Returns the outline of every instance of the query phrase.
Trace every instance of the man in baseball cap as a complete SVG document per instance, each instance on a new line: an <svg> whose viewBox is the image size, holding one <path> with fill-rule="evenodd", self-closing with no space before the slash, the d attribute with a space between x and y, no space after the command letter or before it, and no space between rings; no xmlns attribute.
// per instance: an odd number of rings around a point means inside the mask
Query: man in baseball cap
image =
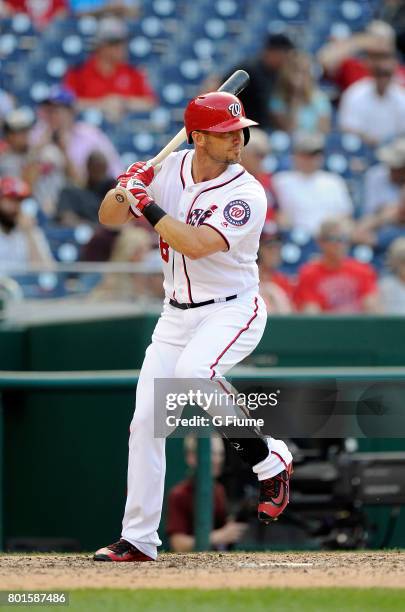
<svg viewBox="0 0 405 612"><path fill-rule="evenodd" d="M4 140L5 148L0 158L0 176L17 175L21 175L25 166L31 161L29 135L30 137L30 131L35 122L35 116L32 110L27 107L20 107L9 112L6 116L4 122Z"/></svg>
<svg viewBox="0 0 405 612"><path fill-rule="evenodd" d="M271 116L269 112L269 102L274 90L275 85L280 69L288 61L295 46L290 37L285 33L273 33L268 36L261 50L257 56L245 59L236 68L246 70L250 76L250 82L244 91L240 93L240 98L245 108L247 116L258 122L263 130L274 127L271 122ZM224 76L207 80L206 89L215 89L234 72L235 67Z"/></svg>
<svg viewBox="0 0 405 612"><path fill-rule="evenodd" d="M127 59L128 52L127 45L128 34L125 22L117 17L110 16L100 20L94 42L95 48L92 54L83 64L68 71L64 83L69 89L75 93L82 108L94 106L96 101L97 107L105 112L110 120L117 121L126 113L133 110L148 110L156 104L156 97L145 73L141 70L131 65Z"/></svg>
<svg viewBox="0 0 405 612"><path fill-rule="evenodd" d="M363 211L366 215L376 213L383 208L391 206L397 202L401 190L405 185L405 137L401 137L386 145L377 150L376 157L380 163L371 167L366 173L364 187L364 206Z"/></svg>
<svg viewBox="0 0 405 612"><path fill-rule="evenodd" d="M363 214L357 222L352 235L352 240L373 246L378 245L382 251L396 236L404 233L403 226L405 219L405 137L401 137L378 149L376 156L381 163L373 166L366 172L364 184L364 197ZM380 228L384 228L384 232L379 232Z"/></svg>
<svg viewBox="0 0 405 612"><path fill-rule="evenodd" d="M0 266L4 268L32 263L48 263L53 260L45 236L37 226L34 218L22 213L21 207L22 201L30 195L30 189L27 183L18 177L7 176L0 179Z"/></svg>

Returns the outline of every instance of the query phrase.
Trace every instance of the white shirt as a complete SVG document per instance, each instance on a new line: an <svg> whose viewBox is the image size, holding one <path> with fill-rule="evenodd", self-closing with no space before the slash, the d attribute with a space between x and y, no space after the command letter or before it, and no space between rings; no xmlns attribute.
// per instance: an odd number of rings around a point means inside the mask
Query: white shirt
<svg viewBox="0 0 405 612"><path fill-rule="evenodd" d="M311 174L306 174L296 171L286 171L274 174L273 181L280 209L287 217L293 229L302 229L312 235L317 235L321 224L325 221L351 215L353 208L349 193L344 180L339 176L329 172L319 170Z"/></svg>
<svg viewBox="0 0 405 612"><path fill-rule="evenodd" d="M405 315L405 284L398 277L389 275L391 276L384 277L380 282L380 294L384 313L391 314L398 314Z"/></svg>
<svg viewBox="0 0 405 612"><path fill-rule="evenodd" d="M5 233L0 227L0 271L7 271L8 269L24 267L31 262L31 258L29 246L26 234L21 229L17 228L13 229L10 233ZM45 236L40 228L36 227L31 230L32 237L36 244L38 250L44 260L51 260L52 256Z"/></svg>
<svg viewBox="0 0 405 612"><path fill-rule="evenodd" d="M405 91L403 87L394 82L389 85L383 97L376 92L374 80L370 78L364 78L350 86L344 93L341 99L338 120L340 129L359 132L372 138L381 143L405 133Z"/></svg>
<svg viewBox="0 0 405 612"><path fill-rule="evenodd" d="M178 220L195 226L206 225L211 227L223 237L229 249L197 260L192 260L161 243L164 278L165 297L175 299L179 302L196 303L212 299L219 300L258 287L259 279L256 261L260 235L263 227L267 208L267 203L264 190L260 183L239 164L230 165L220 176L215 179L195 184L191 174L191 164L194 152L190 151L181 151L172 154L167 158L149 188L150 195L163 210Z"/></svg>
<svg viewBox="0 0 405 612"><path fill-rule="evenodd" d="M400 187L391 181L389 168L383 164L378 164L370 168L366 173L364 179L364 199L363 214L372 214L384 207L397 204L400 194Z"/></svg>

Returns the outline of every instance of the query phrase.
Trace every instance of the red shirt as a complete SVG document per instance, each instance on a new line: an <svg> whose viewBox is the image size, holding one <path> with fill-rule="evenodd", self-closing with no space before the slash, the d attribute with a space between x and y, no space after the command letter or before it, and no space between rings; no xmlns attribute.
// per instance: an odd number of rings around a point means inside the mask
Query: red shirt
<svg viewBox="0 0 405 612"><path fill-rule="evenodd" d="M349 57L342 62L332 78L332 79L338 86L341 91L343 91L351 85L361 79L371 76L370 70L365 62L360 59L353 57ZM405 86L405 66L398 66L395 77L397 82L401 85Z"/></svg>
<svg viewBox="0 0 405 612"><path fill-rule="evenodd" d="M300 271L294 298L297 308L301 309L308 304L317 304L324 312L348 313L363 312L363 301L365 297L377 291L377 277L373 267L348 257L342 263L338 269L332 269L328 267L321 261L311 262L303 265Z"/></svg>
<svg viewBox="0 0 405 612"><path fill-rule="evenodd" d="M67 4L66 0L6 0L6 4L17 13L25 13L29 15L36 27L41 28L47 25L59 12L68 10Z"/></svg>
<svg viewBox="0 0 405 612"><path fill-rule="evenodd" d="M169 491L166 530L169 536L178 533L194 536L194 483L192 479L186 479L175 486ZM213 528L216 529L223 527L226 522L226 497L225 490L222 484L215 482L213 493L213 509L214 513L213 520Z"/></svg>
<svg viewBox="0 0 405 612"><path fill-rule="evenodd" d="M70 69L67 73L64 80L64 84L80 98L89 99L102 98L111 95L120 95L126 97L143 97L155 99L155 95L147 79L146 74L142 71L133 67L126 63L119 64L114 73L107 75L101 73L97 64L97 60L95 56L91 56L88 60L78 67Z"/></svg>

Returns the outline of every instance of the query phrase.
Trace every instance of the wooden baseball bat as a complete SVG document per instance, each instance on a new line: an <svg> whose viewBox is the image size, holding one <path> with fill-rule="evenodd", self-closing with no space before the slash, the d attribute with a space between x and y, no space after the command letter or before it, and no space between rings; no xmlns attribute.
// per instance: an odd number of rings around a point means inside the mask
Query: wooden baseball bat
<svg viewBox="0 0 405 612"><path fill-rule="evenodd" d="M225 92L237 95L246 88L250 79L249 74L243 70L236 70L218 89L219 92ZM176 150L179 146L185 142L187 137L185 128L183 127L169 142L155 157L147 161L147 165L150 166L156 167L171 153ZM118 186L113 191L115 199L120 203L128 202L129 196L128 191Z"/></svg>

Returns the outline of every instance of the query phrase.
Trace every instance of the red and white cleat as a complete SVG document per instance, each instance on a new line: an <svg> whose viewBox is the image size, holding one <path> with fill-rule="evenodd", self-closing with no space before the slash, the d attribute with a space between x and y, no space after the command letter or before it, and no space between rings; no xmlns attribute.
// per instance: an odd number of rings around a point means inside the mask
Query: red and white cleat
<svg viewBox="0 0 405 612"><path fill-rule="evenodd" d="M134 546L125 540L121 538L119 541L101 549L97 550L93 557L93 561L114 562L140 562L153 561L155 560L140 551Z"/></svg>
<svg viewBox="0 0 405 612"><path fill-rule="evenodd" d="M273 477L260 481L260 489L258 509L258 519L267 524L278 519L279 515L283 512L289 502L289 481L293 470L291 462L286 469Z"/></svg>

